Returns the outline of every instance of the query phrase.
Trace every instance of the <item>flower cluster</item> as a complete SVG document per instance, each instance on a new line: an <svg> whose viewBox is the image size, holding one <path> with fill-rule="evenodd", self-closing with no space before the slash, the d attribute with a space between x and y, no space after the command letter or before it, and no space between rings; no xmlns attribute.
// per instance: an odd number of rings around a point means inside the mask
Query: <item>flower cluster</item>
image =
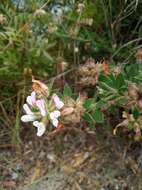
<svg viewBox="0 0 142 190"><path fill-rule="evenodd" d="M37 129L37 136L42 136L44 133L49 122L55 127L57 127L59 123L59 117L61 116L61 112L60 111L64 105L64 104L56 94L53 94L50 100L47 100L47 98L43 96L43 97L39 99L36 97L38 97L35 91L33 91L30 96L29 95L26 99L26 103L23 106L24 112L25 110L25 115L22 116L21 119L24 122L33 122L33 124Z"/></svg>

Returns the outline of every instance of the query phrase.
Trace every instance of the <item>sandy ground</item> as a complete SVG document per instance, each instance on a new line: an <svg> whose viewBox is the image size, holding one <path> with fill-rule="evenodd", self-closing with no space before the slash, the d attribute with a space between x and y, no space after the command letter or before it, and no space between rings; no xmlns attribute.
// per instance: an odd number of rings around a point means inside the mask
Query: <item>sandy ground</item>
<svg viewBox="0 0 142 190"><path fill-rule="evenodd" d="M8 189L11 190L142 190L142 150L141 143L131 143L123 138L115 138L111 135L106 134L98 135L94 133L86 133L80 130L76 131L62 131L58 136L50 137L51 138L46 137L41 140L36 139L36 140L27 142L24 146L23 153L15 156L10 150L1 150L0 156L1 176L0 178L1 186L0 190Z"/></svg>

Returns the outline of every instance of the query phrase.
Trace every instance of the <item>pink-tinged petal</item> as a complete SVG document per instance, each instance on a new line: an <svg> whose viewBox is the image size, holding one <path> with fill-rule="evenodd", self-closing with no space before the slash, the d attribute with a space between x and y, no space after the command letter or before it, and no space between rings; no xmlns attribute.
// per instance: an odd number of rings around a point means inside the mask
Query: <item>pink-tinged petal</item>
<svg viewBox="0 0 142 190"><path fill-rule="evenodd" d="M55 94L53 94L52 98L55 102L56 101L60 100L59 97Z"/></svg>
<svg viewBox="0 0 142 190"><path fill-rule="evenodd" d="M57 118L61 115L60 111L56 110L57 111L54 111L55 118Z"/></svg>
<svg viewBox="0 0 142 190"><path fill-rule="evenodd" d="M36 94L34 90L31 94L32 103L35 104L36 102Z"/></svg>
<svg viewBox="0 0 142 190"><path fill-rule="evenodd" d="M46 112L43 108L43 110L41 110L41 114L43 117L46 116Z"/></svg>
<svg viewBox="0 0 142 190"><path fill-rule="evenodd" d="M57 109L61 109L64 105L64 104L56 94L55 93L52 97L53 100Z"/></svg>
<svg viewBox="0 0 142 190"><path fill-rule="evenodd" d="M64 106L64 103L61 101L60 101L57 103L56 104L57 109L61 110L60 109Z"/></svg>
<svg viewBox="0 0 142 190"><path fill-rule="evenodd" d="M46 125L45 127L44 123L36 121L34 121L33 124L36 128L37 126L37 136L39 136L39 137L43 135L46 129Z"/></svg>
<svg viewBox="0 0 142 190"><path fill-rule="evenodd" d="M45 105L45 101L42 99L39 100L38 101L37 99L36 104L39 109L42 116L45 116L46 114Z"/></svg>
<svg viewBox="0 0 142 190"><path fill-rule="evenodd" d="M64 116L72 114L74 112L74 108L73 107L69 107L64 109L63 110L61 113L62 116Z"/></svg>
<svg viewBox="0 0 142 190"><path fill-rule="evenodd" d="M31 115L24 115L21 117L21 121L26 122L28 122L35 121L36 117L37 116Z"/></svg>
<svg viewBox="0 0 142 190"><path fill-rule="evenodd" d="M26 100L29 105L33 106L36 102L36 94L34 90L31 94L31 96L28 96Z"/></svg>
<svg viewBox="0 0 142 190"><path fill-rule="evenodd" d="M37 107L40 109L44 107L44 100L42 99L38 100L36 102Z"/></svg>
<svg viewBox="0 0 142 190"><path fill-rule="evenodd" d="M25 104L24 103L23 108L26 114L31 115L33 115L33 113L27 104Z"/></svg>
<svg viewBox="0 0 142 190"><path fill-rule="evenodd" d="M50 119L53 120L57 118L61 115L60 111L57 110L50 113Z"/></svg>

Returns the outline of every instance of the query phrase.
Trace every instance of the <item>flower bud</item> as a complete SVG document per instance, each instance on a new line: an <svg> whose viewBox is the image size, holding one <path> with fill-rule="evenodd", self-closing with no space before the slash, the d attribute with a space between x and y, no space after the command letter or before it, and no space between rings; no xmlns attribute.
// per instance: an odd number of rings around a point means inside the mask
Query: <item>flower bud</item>
<svg viewBox="0 0 142 190"><path fill-rule="evenodd" d="M67 108L63 109L63 111L61 113L62 116L64 116L72 114L74 112L74 108L72 107Z"/></svg>
<svg viewBox="0 0 142 190"><path fill-rule="evenodd" d="M79 13L83 11L85 7L86 6L82 3L79 3L78 6L77 12Z"/></svg>

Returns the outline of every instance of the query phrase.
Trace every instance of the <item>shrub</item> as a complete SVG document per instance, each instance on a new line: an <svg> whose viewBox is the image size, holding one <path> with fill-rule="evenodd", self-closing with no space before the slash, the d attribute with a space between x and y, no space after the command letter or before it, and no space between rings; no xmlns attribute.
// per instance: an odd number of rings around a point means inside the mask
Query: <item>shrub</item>
<svg viewBox="0 0 142 190"><path fill-rule="evenodd" d="M11 129L12 128L12 134L16 134L12 139L19 139L20 129L20 124L19 117L22 103L24 102L31 79L31 74L47 80L51 76L55 76L71 68L76 68L80 63L84 63L88 58L93 57L97 62L105 58L110 60L111 64L129 63L129 64L135 60L135 52L141 45L141 14L142 2L137 0L129 1L120 0L119 2L104 0L89 1L85 0L82 2L75 2L71 0L66 1L24 0L1 0L0 9L0 80L1 82L0 95L2 117L0 119L1 124ZM114 96L113 92L117 90L117 98L122 95L119 88L119 94L117 89L111 87L110 94ZM100 112L96 112L95 119L97 114L101 119L105 117ZM130 71L129 78L133 75L133 71ZM124 76L118 76L122 81ZM135 80L137 81L139 76L135 76ZM15 126L16 132L15 131L11 126ZM119 79L113 77L117 82ZM102 85L102 80L98 84ZM129 68L127 68L127 72L129 72ZM15 118L15 112L16 114L16 121Z"/></svg>

